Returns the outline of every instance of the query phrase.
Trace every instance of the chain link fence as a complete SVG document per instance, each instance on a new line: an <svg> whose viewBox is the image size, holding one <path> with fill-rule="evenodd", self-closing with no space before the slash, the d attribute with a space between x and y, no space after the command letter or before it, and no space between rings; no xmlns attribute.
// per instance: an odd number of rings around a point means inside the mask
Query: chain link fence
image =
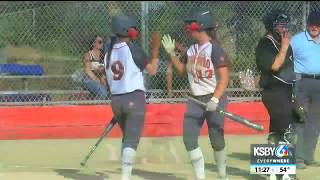
<svg viewBox="0 0 320 180"><path fill-rule="evenodd" d="M252 70L253 75L257 75L254 51L259 40L265 32L262 22L262 17L274 8L286 10L292 17L292 32L296 33L305 29L306 18L309 10L320 10L320 2L273 2L269 1L255 2L249 1L237 2L233 1L227 2L211 2L207 1L197 2L188 1L154 2L150 1L124 2L111 1L105 2L56 2L52 1L42 2L29 1L17 2L1 1L0 6L0 105L10 105L87 104L100 104L109 103L110 93L106 98L98 97L87 89L81 81L77 81L77 77L83 68L83 54L89 51L91 45L90 41L97 35L106 40L111 34L111 16L123 13L137 17L138 21L138 28L141 33L139 41L146 52L150 55L150 33L158 30L162 35L170 34L186 47L192 43L183 30L183 20L193 7L200 6L205 6L212 9L219 22L218 37L222 47L226 50L233 64L231 80L228 89L228 96L231 101L251 101L260 99L260 89L248 90L242 86L239 75L248 69ZM161 47L159 71L157 75L152 77L145 75L145 83L148 90L147 95L148 101L154 103L172 103L185 101L184 95L189 91L187 78L180 78L173 72L173 95L168 95L166 78L167 72L168 57Z"/></svg>

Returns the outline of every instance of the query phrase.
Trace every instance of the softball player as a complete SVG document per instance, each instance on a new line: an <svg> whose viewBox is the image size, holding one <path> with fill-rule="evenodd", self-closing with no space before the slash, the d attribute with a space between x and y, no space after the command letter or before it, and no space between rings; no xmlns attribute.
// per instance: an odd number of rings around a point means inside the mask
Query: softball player
<svg viewBox="0 0 320 180"><path fill-rule="evenodd" d="M112 30L115 35L111 38L111 42L107 46L106 53L104 58L107 78L111 93L111 104L113 113L119 124L123 134L122 145L122 179L127 180L131 179L132 168L137 148L141 135L144 123L144 119L146 107L145 92L146 90L144 85L143 70L146 69L149 75L155 75L157 71L159 61L158 57L160 45L160 38L159 34L153 34L152 41L152 57L150 62L148 62L146 55L140 46L132 41L132 40L137 38L138 34L136 20L131 17L123 15L112 17Z"/></svg>
<svg viewBox="0 0 320 180"><path fill-rule="evenodd" d="M194 102L189 100L187 104L187 110L184 116L184 127L183 140L196 175L196 179L205 179L204 157L198 144L198 139L199 133L205 118L208 125L209 136L214 153L214 157L217 165L219 179L227 179L226 166L226 158L224 134L224 117L218 114L216 110L218 108L224 109L227 102L227 98L225 94L229 79L229 61L223 49L216 43L215 35L217 24L209 9L203 8L197 8L193 10L188 18L184 20L186 29L190 36L196 40L195 44L191 45L180 62L174 51L175 47L175 42L168 34L163 38L162 42L166 51L170 56L171 61L177 72L181 76L187 73L192 96L202 101L207 102L207 107L204 107Z"/></svg>

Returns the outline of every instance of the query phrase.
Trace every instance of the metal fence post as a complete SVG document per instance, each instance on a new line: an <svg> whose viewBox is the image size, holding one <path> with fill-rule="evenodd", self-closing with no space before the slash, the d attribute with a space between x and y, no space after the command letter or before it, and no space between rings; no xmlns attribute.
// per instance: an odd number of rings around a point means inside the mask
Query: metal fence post
<svg viewBox="0 0 320 180"><path fill-rule="evenodd" d="M302 30L304 31L306 30L307 20L308 15L310 11L310 3L309 1L305 1L304 3L303 1L303 21L302 26L303 24Z"/></svg>
<svg viewBox="0 0 320 180"><path fill-rule="evenodd" d="M141 4L141 36L142 48L146 51L147 55L149 55L149 51L147 51L148 39L148 16L149 2L147 1L142 1Z"/></svg>

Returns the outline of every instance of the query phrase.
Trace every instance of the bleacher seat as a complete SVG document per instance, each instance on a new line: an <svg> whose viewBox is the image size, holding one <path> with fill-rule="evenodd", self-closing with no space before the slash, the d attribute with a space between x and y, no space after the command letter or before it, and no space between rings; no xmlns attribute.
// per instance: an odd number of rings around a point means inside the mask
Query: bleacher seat
<svg viewBox="0 0 320 180"><path fill-rule="evenodd" d="M37 65L35 64L31 65L13 64L0 64L0 74L15 75L39 75L39 76L44 74L44 70L42 66L41 65Z"/></svg>

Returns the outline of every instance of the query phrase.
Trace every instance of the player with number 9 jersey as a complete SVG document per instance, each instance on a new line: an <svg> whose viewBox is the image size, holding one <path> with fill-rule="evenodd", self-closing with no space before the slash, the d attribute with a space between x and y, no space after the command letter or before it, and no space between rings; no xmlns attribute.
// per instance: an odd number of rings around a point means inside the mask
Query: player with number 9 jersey
<svg viewBox="0 0 320 180"><path fill-rule="evenodd" d="M106 52L104 61L108 83L111 94L111 104L114 117L120 126L123 135L122 144L122 167L121 174L122 180L127 180L131 179L132 169L137 147L139 143L143 128L146 108L146 99L143 72L145 69L149 75L155 75L157 71L159 59L160 37L159 33L152 33L151 49L152 49L150 62L142 48L136 43L134 41L138 36L137 25L136 20L130 16L123 15L113 16L111 25L114 36L111 37L109 42L105 44L104 52Z"/></svg>

